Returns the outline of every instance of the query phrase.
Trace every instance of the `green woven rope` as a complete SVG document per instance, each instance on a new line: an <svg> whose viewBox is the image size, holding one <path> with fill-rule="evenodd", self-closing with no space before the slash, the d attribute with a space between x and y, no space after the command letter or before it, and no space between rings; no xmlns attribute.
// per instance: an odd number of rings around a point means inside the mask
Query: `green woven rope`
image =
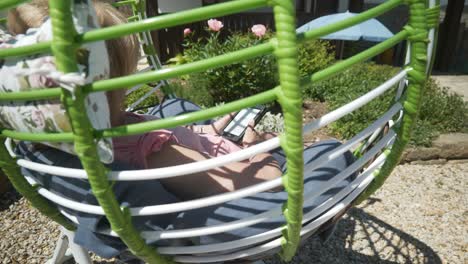
<svg viewBox="0 0 468 264"><path fill-rule="evenodd" d="M287 178L285 179L288 193L288 199L283 213L287 222L287 225L283 232L283 237L282 244L283 250L281 256L287 261L291 260L296 251L300 241L300 231L302 226L303 204L303 150L302 127L302 93L299 86L299 75L297 59L298 57L296 33L295 32L295 10L294 1L274 0L270 2L273 6L276 29L277 29L277 46L274 52L278 60L279 76L281 89L278 95L278 100L283 109L286 134L281 139L281 145L286 154L287 166Z"/></svg>
<svg viewBox="0 0 468 264"><path fill-rule="evenodd" d="M79 90L75 94L76 101L69 96L65 98L64 104L72 120L72 126L74 131L75 145L75 150L82 163L84 169L86 170L93 193L100 205L103 209L113 231L115 231L128 247L132 253L149 263L171 263L169 259L159 256L154 248L148 246L140 236L137 230L133 227L130 213L125 208L121 208L116 198L112 188L113 184L107 180L107 170L99 161L95 144L92 135L92 129L88 119L84 110L84 96Z"/></svg>
<svg viewBox="0 0 468 264"><path fill-rule="evenodd" d="M355 203L358 204L366 199L381 187L392 171L399 162L404 149L411 137L411 133L415 124L422 99L423 91L427 77L426 71L427 63L427 59L428 27L426 19L426 5L425 0L408 0L410 14L409 23L404 29L410 34L408 38L411 43L411 56L409 66L411 69L408 74L409 85L407 91L406 98L404 102L404 115L401 123L398 128L396 140L388 157L382 168L368 187L358 198Z"/></svg>
<svg viewBox="0 0 468 264"><path fill-rule="evenodd" d="M22 3L29 1L30 0L4 0L0 1L0 10L8 8L12 8Z"/></svg>
<svg viewBox="0 0 468 264"><path fill-rule="evenodd" d="M29 184L22 174L20 169L17 165L15 159L10 156L5 146L4 141L0 142L0 166L16 190L31 203L31 205L43 214L64 227L69 230L74 230L75 226L69 221L47 200L38 193L35 187Z"/></svg>
<svg viewBox="0 0 468 264"><path fill-rule="evenodd" d="M429 28L433 28L438 27L440 20L440 5L437 5L435 6L426 10L426 14L427 24Z"/></svg>
<svg viewBox="0 0 468 264"><path fill-rule="evenodd" d="M149 263L171 263L170 260L157 254L156 250L146 244L132 224L130 214L125 208L121 208L113 192L112 183L107 180L107 170L99 161L95 142L93 136L93 130L86 113L84 101L85 97L81 89L77 88L73 95L68 91L64 91L64 95L62 101L70 118L73 131L75 150L82 163L83 168L87 173L89 182L93 192L98 202L103 209L112 229L116 232L128 247L132 253ZM55 57L58 70L66 73L69 72L77 71L77 66L75 54L77 45L73 42L74 36L74 28L71 11L71 1L57 0L50 0L49 2L51 19L53 27L53 39L52 50Z"/></svg>
<svg viewBox="0 0 468 264"><path fill-rule="evenodd" d="M429 27L434 29L433 47L430 64L428 71L429 75L431 73L434 65L437 49L436 50L437 45L439 28L440 7L440 0L436 0L435 2L435 6L433 8L429 8L429 9L426 14L428 21ZM430 21L433 20L435 21Z"/></svg>

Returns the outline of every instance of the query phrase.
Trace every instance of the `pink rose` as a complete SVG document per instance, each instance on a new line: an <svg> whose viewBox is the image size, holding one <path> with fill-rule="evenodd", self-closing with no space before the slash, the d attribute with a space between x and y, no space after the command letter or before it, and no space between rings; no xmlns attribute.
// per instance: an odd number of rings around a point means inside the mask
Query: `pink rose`
<svg viewBox="0 0 468 264"><path fill-rule="evenodd" d="M189 28L185 28L183 32L184 36L184 37L192 33L192 30Z"/></svg>
<svg viewBox="0 0 468 264"><path fill-rule="evenodd" d="M211 19L207 21L209 28L209 29L215 32L217 32L221 30L221 27L222 29L224 25L223 24L221 21L215 19Z"/></svg>
<svg viewBox="0 0 468 264"><path fill-rule="evenodd" d="M266 27L262 24L257 24L253 26L252 26L251 30L255 36L256 35L257 37L261 37L265 35L266 33Z"/></svg>

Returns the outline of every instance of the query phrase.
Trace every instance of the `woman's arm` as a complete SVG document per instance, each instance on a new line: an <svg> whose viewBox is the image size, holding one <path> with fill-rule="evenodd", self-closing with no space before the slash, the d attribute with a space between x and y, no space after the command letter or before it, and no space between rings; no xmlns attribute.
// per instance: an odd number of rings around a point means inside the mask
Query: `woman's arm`
<svg viewBox="0 0 468 264"><path fill-rule="evenodd" d="M208 125L192 125L186 126L186 127L194 132L194 133L203 134L222 135L224 129L230 121L231 121L233 117L234 119L235 113L231 113Z"/></svg>

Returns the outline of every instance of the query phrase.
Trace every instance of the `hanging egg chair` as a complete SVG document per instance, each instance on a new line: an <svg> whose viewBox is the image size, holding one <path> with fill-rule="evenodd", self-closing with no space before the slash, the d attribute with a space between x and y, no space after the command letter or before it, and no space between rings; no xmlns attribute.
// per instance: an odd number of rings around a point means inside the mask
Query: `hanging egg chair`
<svg viewBox="0 0 468 264"><path fill-rule="evenodd" d="M409 139L418 114L425 82L431 67L438 25L439 5L435 0L390 0L348 19L297 35L294 0L236 0L149 18L144 13L145 1L129 0L118 2L114 6L131 5L134 12L129 23L105 28L98 28L91 0L49 0L49 19L39 28L15 37L2 33L0 44L0 127L4 143L0 147L1 167L15 188L39 211L62 226L63 234L50 263L62 263L68 246L78 263L91 263L87 251L73 242L76 231L86 224L80 220L89 215L101 215L107 224L95 231L99 236L119 237L133 255L148 263L218 263L234 261L253 261L278 252L286 262L295 255L301 242L311 235L322 232L351 206L365 200L381 186L397 164ZM133 135L190 124L274 101L279 102L284 116L284 133L278 136L236 152L202 161L160 168L139 170L106 166L114 159L112 138ZM279 76L279 84L264 92L218 106L176 116L115 127L110 126L109 108L104 92L158 82L197 72L201 72L269 54L276 56ZM161 69L148 31L156 30L246 11L264 7L273 8L276 36L265 43L199 61ZM133 205L120 201L113 188L117 185L135 182L134 195L139 195L138 188L150 182L209 170L279 148L283 150L285 163L282 177L229 192L187 201L167 202L163 199L156 204ZM407 41L407 59L400 71L381 85L344 105L306 124L302 123L302 86L328 78L373 57L403 41ZM409 11L409 22L394 36L364 51L304 78L299 77L297 44L319 38L383 14L401 5L406 5ZM319 129L355 111L388 91L395 91L395 99L391 107L369 126L344 143L326 142L304 150L303 135ZM134 75L109 79L109 59L103 41L138 33L151 68ZM46 163L47 156L33 157L18 154L18 149L26 146L23 142L41 143L64 155L72 155L76 160L75 166L61 166L60 162ZM92 199L86 202L73 200L74 193L58 193L53 190L53 182L71 178L77 184L90 184ZM169 216L173 219L168 227L154 230L139 230L133 224L144 218L164 219ZM1 0L0 10L8 10L28 1L18 0ZM235 210L238 218L229 218L227 212ZM164 92L169 98L174 95L167 88ZM284 191L267 192L283 186Z"/></svg>

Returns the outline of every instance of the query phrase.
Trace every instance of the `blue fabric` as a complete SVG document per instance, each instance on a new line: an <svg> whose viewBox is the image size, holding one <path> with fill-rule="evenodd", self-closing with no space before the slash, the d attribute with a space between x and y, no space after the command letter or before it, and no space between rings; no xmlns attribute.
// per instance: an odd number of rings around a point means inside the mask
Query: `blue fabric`
<svg viewBox="0 0 468 264"><path fill-rule="evenodd" d="M343 40L356 41L362 39L368 41L377 42L381 42L392 37L393 33L389 30L380 22L376 19L373 18L365 21L357 25L350 27L344 29L325 36L320 38L325 39L330 39ZM326 26L358 15L357 13L352 13L348 12L333 14L320 17L313 20L303 25L296 30L297 33L303 33L308 31Z"/></svg>
<svg viewBox="0 0 468 264"><path fill-rule="evenodd" d="M174 228L185 228L209 226L237 220L267 211L282 205L286 201L287 193L282 191L279 192L266 192L211 207L198 209L182 213L157 216L133 217L133 224L140 230L161 230ZM74 242L103 257L108 258L116 256L126 248L120 239L102 235L93 232L110 226L104 217L66 210L77 217L80 223L77 230ZM177 198L166 190L156 179L152 181L122 182L116 182L113 188L119 202L127 204L132 207L139 206L154 205L179 202ZM58 194L82 203L97 205L97 201L94 197L86 180L52 176L22 168L22 173L35 178L46 188ZM25 159L41 163L72 168L82 168L79 159L74 156L55 149L44 147L35 150L33 145L23 141L17 148L17 153ZM321 166L305 177L305 193L320 191L316 188L317 182L327 181L352 163L354 159L353 155L348 152L326 165ZM195 243L206 244L216 242L224 242L265 232L280 226L283 221L282 216L260 224L234 231L199 238ZM198 107L184 100L172 99L166 101L152 112L155 116L164 117L181 114L187 109L197 111ZM328 140L316 144L304 150L304 157L305 163L309 163L341 144L335 140ZM350 179L343 181L334 188L310 202L305 204L304 213L311 210L347 185ZM284 153L278 148L271 153L279 163L283 171L287 170ZM123 164L110 164L109 168L113 170L122 170L135 169ZM165 245L165 241L160 241L157 245ZM177 109L178 104L182 105Z"/></svg>
<svg viewBox="0 0 468 264"><path fill-rule="evenodd" d="M284 190L279 192L264 192L248 197L232 201L219 205L189 211L180 215L175 223L176 229L183 228L191 228L215 225L242 219L256 215L278 207L285 203L287 199L287 194ZM322 165L310 173L305 175L304 186L304 193L313 193L323 191L317 187L318 183L327 181L346 168L354 161L354 157L349 151L333 160L326 165ZM216 243L239 239L250 236L262 233L281 226L284 222L284 217L280 216L258 224L240 229L218 234L202 237L197 240L198 243L205 244ZM326 140L313 145L304 150L304 160L305 164L311 163L325 153L332 150L342 144L334 140ZM349 184L353 176L351 176L338 184L333 188L309 202L304 202L304 213L308 212L334 195ZM286 170L286 163L284 155L282 151L277 149L272 154L279 161L284 173Z"/></svg>
<svg viewBox="0 0 468 264"><path fill-rule="evenodd" d="M184 99L178 98L168 99L161 104L149 110L147 114L159 117L160 118L171 117L179 115L199 111L200 107L189 101ZM213 120L205 120L203 121L196 122L192 124L200 125L204 125L211 124Z"/></svg>
<svg viewBox="0 0 468 264"><path fill-rule="evenodd" d="M127 247L119 239L94 233L93 231L110 228L107 219L103 216L88 214L62 208L78 218L79 223L74 242L99 255L106 258L110 258L116 256ZM165 190L159 181L154 180L152 181L137 181L133 182L121 181L115 182L113 189L120 204L128 204L133 207L138 206L156 205L170 203L174 203L179 201L175 196ZM54 176L23 168L21 168L23 175L30 176L34 178L45 188L57 194L85 204L98 205L96 200L92 193L89 183L85 180ZM79 159L74 156L56 149L41 146L40 149L35 149L33 144L26 142L21 142L18 146L16 152L25 159L36 162L51 165L73 168L82 168ZM177 214L170 214L161 216L147 217L134 217L133 222L139 229L158 230L162 230L168 228L174 220ZM124 170L135 169L125 165L115 163L108 166L111 170Z"/></svg>

